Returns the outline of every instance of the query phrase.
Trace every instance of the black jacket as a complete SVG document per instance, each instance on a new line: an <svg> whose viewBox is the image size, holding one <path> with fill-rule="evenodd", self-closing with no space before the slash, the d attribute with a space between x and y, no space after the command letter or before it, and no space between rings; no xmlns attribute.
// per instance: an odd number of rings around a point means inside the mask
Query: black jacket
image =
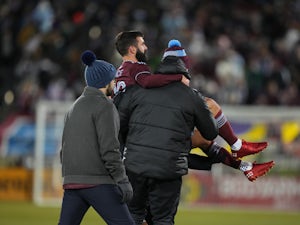
<svg viewBox="0 0 300 225"><path fill-rule="evenodd" d="M216 137L218 133L214 121L201 96L198 92L185 85L180 82L176 82L160 88L144 89L138 86L135 86L125 92L118 106L120 116L121 130L121 134L126 137L126 148L124 155L126 169L130 171L144 176L161 179L172 179L187 174L188 168L187 156L191 148L191 134L195 127L197 127L205 139L212 140Z"/></svg>

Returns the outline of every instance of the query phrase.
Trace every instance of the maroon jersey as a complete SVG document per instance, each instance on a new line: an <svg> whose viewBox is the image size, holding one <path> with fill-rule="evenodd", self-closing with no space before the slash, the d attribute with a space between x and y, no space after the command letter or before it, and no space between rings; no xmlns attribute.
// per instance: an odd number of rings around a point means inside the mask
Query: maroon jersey
<svg viewBox="0 0 300 225"><path fill-rule="evenodd" d="M115 79L116 80L116 84L114 90L114 94L118 94L117 93L125 90L126 88L135 84L139 84L141 86L145 88L158 87L163 86L172 82L179 81L181 81L183 75L179 74L173 74L169 76L164 75L162 74L158 74L152 75L149 67L146 63L142 62L124 61L118 69L117 72Z"/></svg>

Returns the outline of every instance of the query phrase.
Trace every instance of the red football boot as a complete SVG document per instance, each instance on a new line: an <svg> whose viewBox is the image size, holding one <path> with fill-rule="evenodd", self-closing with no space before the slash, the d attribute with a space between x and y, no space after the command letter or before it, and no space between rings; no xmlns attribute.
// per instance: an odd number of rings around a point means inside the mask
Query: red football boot
<svg viewBox="0 0 300 225"><path fill-rule="evenodd" d="M241 149L237 151L231 150L233 158L237 159L246 156L259 153L260 152L266 148L268 144L267 142L248 142L244 140L242 140L242 145Z"/></svg>
<svg viewBox="0 0 300 225"><path fill-rule="evenodd" d="M245 176L247 177L249 181L253 182L254 181L258 178L264 175L275 165L274 161L269 161L271 162L261 163L257 163L253 162L253 166L252 169L244 172Z"/></svg>

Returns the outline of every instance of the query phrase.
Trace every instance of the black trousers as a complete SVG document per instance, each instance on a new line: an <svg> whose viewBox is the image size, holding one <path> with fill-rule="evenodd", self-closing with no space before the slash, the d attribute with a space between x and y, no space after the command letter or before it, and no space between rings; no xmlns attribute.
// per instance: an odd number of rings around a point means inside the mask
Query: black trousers
<svg viewBox="0 0 300 225"><path fill-rule="evenodd" d="M145 217L148 209L150 210L152 218L153 225L174 225L174 218L176 214L180 198L180 194L182 183L182 178L170 179L163 180L141 176L131 172L127 170L127 174L133 187L134 195L133 193L133 198L128 205L131 214L136 224L137 225L141 225Z"/></svg>

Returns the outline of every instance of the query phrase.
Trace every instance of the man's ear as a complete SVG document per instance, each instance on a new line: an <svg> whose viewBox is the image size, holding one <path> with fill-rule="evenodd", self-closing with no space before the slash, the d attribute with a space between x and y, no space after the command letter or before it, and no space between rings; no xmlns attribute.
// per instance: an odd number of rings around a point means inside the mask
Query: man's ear
<svg viewBox="0 0 300 225"><path fill-rule="evenodd" d="M137 51L137 48L133 46L130 46L128 50L129 54L131 54L135 55Z"/></svg>

